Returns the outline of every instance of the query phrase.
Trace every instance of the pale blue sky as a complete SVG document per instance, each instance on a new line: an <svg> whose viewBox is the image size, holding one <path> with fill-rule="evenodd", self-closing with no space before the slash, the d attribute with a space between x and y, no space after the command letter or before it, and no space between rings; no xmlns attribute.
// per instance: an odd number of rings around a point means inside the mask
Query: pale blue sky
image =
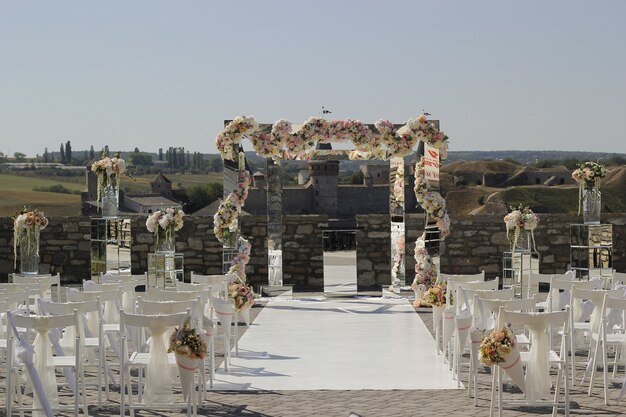
<svg viewBox="0 0 626 417"><path fill-rule="evenodd" d="M323 104L338 118L350 117L372 122L382 117L401 123L425 109L441 120L442 129L451 137L451 150L560 149L626 152L624 125L626 107L626 1L318 1L100 1L0 1L0 151L8 152L42 153L45 146L57 151L60 141L71 140L74 150L107 144L113 149L139 149L155 151L160 147L183 146L192 151L215 152L214 138L224 119L250 113L263 123L283 117L297 123L319 112Z"/></svg>

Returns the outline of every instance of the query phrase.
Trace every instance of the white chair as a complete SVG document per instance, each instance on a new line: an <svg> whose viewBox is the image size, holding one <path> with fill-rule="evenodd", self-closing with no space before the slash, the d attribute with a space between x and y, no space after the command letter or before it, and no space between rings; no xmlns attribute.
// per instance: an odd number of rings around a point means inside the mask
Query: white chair
<svg viewBox="0 0 626 417"><path fill-rule="evenodd" d="M565 416L569 416L570 407L569 400L568 349L569 343L569 311L538 313L528 313L510 312L501 307L499 323L509 323L513 326L523 326L529 330L531 334L532 345L529 352L523 351L519 352L522 364L526 369L526 373L524 393L525 398L521 400L506 400L508 404L516 406L553 406L552 416L556 417L558 408L563 408ZM505 399L502 390L503 370L498 366L496 366L494 387L498 390L498 405L499 415L502 416ZM563 336L561 342L560 354L550 348L550 328L560 328ZM557 367L558 371L554 388L554 394L549 393L552 383L550 376L550 367ZM559 401L561 387L563 387L563 400ZM494 398L492 393L492 411L494 406Z"/></svg>
<svg viewBox="0 0 626 417"><path fill-rule="evenodd" d="M32 306L33 310L36 306L36 300L40 298L41 291L39 283L34 282L22 284L23 283L0 283L0 294L21 293L27 295L21 304L16 309L23 309L28 312L30 312Z"/></svg>
<svg viewBox="0 0 626 417"><path fill-rule="evenodd" d="M130 313L135 312L136 307L135 303L136 295L135 288L139 285L136 281L130 280L122 280L97 283L91 280L83 280L83 287L84 291L93 292L121 290L122 294L121 304L120 302L116 303L121 305L122 310Z"/></svg>
<svg viewBox="0 0 626 417"><path fill-rule="evenodd" d="M502 308L512 311L528 313L534 311L535 305L535 298L527 299L502 299L482 298L475 295L474 306L474 314L478 317L476 321L477 325L476 330L471 335L470 366L469 374L468 392L474 399L474 407L478 404L477 380L479 363L478 355L480 344L485 333L492 331L499 320L498 314ZM521 346L528 346L530 342L528 336L523 332L516 334L517 344Z"/></svg>
<svg viewBox="0 0 626 417"><path fill-rule="evenodd" d="M611 288L615 288L618 285L626 285L626 273L623 273L614 271L612 275L611 286Z"/></svg>
<svg viewBox="0 0 626 417"><path fill-rule="evenodd" d="M26 316L19 312L8 312L9 322L16 327L24 328L29 332L36 332L35 342L29 348L34 354L35 361L34 368L42 383L42 393L54 411L71 410L77 417L80 406L84 415L88 415L86 399L85 381L81 358L82 354L80 338L78 334L79 322L78 312L74 310L73 314L58 316ZM32 407L26 406L23 401L24 397L19 385L23 379L19 375L18 370L22 364L14 359L18 356L17 347L14 342L17 338L22 342L27 341L25 335L13 335L13 326L10 326L8 345L7 368L7 415L11 416L14 411L20 412L37 410L42 411L43 405L38 392L36 391ZM78 377L78 383L71 384L73 397L73 405L69 407L59 405L58 388L54 368L71 368ZM63 355L58 350L56 356L52 356L52 344L48 335L50 331L62 331L71 327L74 329L76 334L73 355ZM17 393L17 406L14 402L12 393Z"/></svg>
<svg viewBox="0 0 626 417"><path fill-rule="evenodd" d="M224 363L225 371L228 371L228 367L230 363L230 356L231 344L230 340L232 334L231 327L235 313L235 308L231 301L217 298L211 296L211 304L213 307L219 322L224 332Z"/></svg>
<svg viewBox="0 0 626 417"><path fill-rule="evenodd" d="M608 370L609 365L607 356L609 347L613 347L615 352L615 358L613 364L613 377L610 382L618 382L623 384L616 402L619 403L626 389L626 376L617 380L617 369L620 353L624 354L623 349L626 343L624 331L626 324L624 320L626 313L626 299L622 298L611 298L609 294L605 294L601 309L601 319L599 329L599 333L592 333L592 348L590 368L591 368L591 377L588 395L592 396L599 356L602 355L604 394L605 405L609 405L608 383L609 385ZM617 327L612 325L609 319L609 312L619 312L621 317L620 323Z"/></svg>
<svg viewBox="0 0 626 417"><path fill-rule="evenodd" d="M130 415L134 417L135 409L179 409L183 404L174 402L172 388L172 371L176 366L176 360L173 353L168 354L164 341L170 328L177 326L181 326L190 315L189 313L146 315L131 314L120 311L120 317L122 337L121 385L120 415L124 417L127 407L130 411ZM134 351L129 354L127 339L127 328L135 328L142 331L146 330L150 333L151 341L149 352ZM186 405L188 416L197 414L197 399L193 393L187 397ZM135 401L132 391L131 369L139 369L137 401ZM144 371L146 375L145 382L143 377Z"/></svg>
<svg viewBox="0 0 626 417"><path fill-rule="evenodd" d="M538 300L536 308L538 310L548 311L548 306L547 299L549 295L549 286L551 281L554 274L545 274L529 272L527 280L527 292L525 298L529 298L536 297ZM545 298L543 301L539 301L539 300L543 299L540 292L540 285L542 284L548 287L548 293L545 293Z"/></svg>
<svg viewBox="0 0 626 417"><path fill-rule="evenodd" d="M212 296L224 298L226 297L226 293L228 280L228 275L207 275L197 274L192 271L190 277L191 283L207 284L211 286L212 290Z"/></svg>
<svg viewBox="0 0 626 417"><path fill-rule="evenodd" d="M96 367L98 371L96 387L98 391L97 399L98 407L102 407L102 381L104 376L104 386L107 400L109 400L109 387L107 377L103 337L94 337L86 324L88 314L92 313L98 315L98 334L103 334L102 325L102 307L99 299L92 301L59 303L49 300L39 300L39 310L42 314L50 316L55 316L71 314L73 311L77 311L79 318L78 335L80 338L83 354L81 359L84 367ZM59 341L59 345L63 352L68 353L74 353L73 346L75 334L74 329L71 328L65 332Z"/></svg>
<svg viewBox="0 0 626 417"><path fill-rule="evenodd" d="M549 312L562 310L569 304L570 300L571 292L573 288L588 289L591 285L589 281L573 281L569 279L563 279L563 277L558 275L553 275L550 281L550 288L546 302L546 307Z"/></svg>
<svg viewBox="0 0 626 417"><path fill-rule="evenodd" d="M60 279L60 275L58 272L56 275L46 274L42 274L30 276L22 276L18 274L13 274L13 283L17 283L28 284L34 282L32 281L39 283L41 295L41 297L46 298L51 298L53 293L52 292L52 287L56 285L56 291L55 293L57 302L59 300L61 283Z"/></svg>

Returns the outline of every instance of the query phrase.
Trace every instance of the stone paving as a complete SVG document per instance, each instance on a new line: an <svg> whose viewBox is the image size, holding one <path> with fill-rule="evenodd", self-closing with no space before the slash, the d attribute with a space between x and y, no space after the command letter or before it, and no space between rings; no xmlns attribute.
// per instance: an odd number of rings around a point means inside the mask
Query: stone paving
<svg viewBox="0 0 626 417"><path fill-rule="evenodd" d="M209 392L205 401L199 409L197 414L208 416L290 416L331 416L346 417L352 412L364 417L387 416L407 417L412 416L440 416L445 415L451 417L488 416L491 375L482 372L479 376L479 407L473 407L473 400L468 397L467 390L418 390L406 391L402 390L382 391L279 391L257 392ZM601 381L595 385L595 394L591 397L587 396L586 387L573 386L571 395L572 405L571 414L585 416L620 416L626 414L626 406L613 404L609 406L604 405ZM112 390L112 402L101 409L95 407L95 393L93 389L89 393L91 405L88 410L92 416L119 415L119 391ZM551 414L551 408L526 408L506 408L504 416L533 416ZM138 416L183 416L186 412L182 409L179 411L137 411ZM432 316L430 310L421 308L417 312L432 332ZM3 366L0 370L2 393L0 400L1 415L5 415L4 378L6 371ZM71 393L64 391L61 395L61 402L72 403ZM414 357L400 358L389 358L390 361L400 361L419 360L419 351ZM610 389L611 398L615 398L620 390L616 385ZM262 307L262 303L251 310L253 320ZM462 379L466 385L467 372L463 372ZM415 378L428 378L428 375L415 375ZM90 376L92 382L96 377ZM216 345L216 352L220 351Z"/></svg>

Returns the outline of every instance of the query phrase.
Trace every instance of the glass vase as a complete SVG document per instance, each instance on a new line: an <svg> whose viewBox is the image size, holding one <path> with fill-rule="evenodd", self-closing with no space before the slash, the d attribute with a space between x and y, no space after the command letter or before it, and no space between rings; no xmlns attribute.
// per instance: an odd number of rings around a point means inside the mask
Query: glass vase
<svg viewBox="0 0 626 417"><path fill-rule="evenodd" d="M530 232L524 229L520 228L517 241L515 242L511 241L511 252L530 252L532 247L532 240Z"/></svg>
<svg viewBox="0 0 626 417"><path fill-rule="evenodd" d="M156 253L175 253L175 231L166 231L160 228L156 236Z"/></svg>
<svg viewBox="0 0 626 417"><path fill-rule="evenodd" d="M583 213L583 219L585 224L600 224L601 216L601 193L599 188L594 187L590 188L585 188L583 191L583 199L582 203Z"/></svg>
<svg viewBox="0 0 626 417"><path fill-rule="evenodd" d="M109 184L102 188L100 195L101 201L100 200L101 209L101 213L102 217L115 217L118 215L119 199L119 187Z"/></svg>
<svg viewBox="0 0 626 417"><path fill-rule="evenodd" d="M39 272L39 230L35 229L25 233L20 241L20 271L21 275L37 275Z"/></svg>

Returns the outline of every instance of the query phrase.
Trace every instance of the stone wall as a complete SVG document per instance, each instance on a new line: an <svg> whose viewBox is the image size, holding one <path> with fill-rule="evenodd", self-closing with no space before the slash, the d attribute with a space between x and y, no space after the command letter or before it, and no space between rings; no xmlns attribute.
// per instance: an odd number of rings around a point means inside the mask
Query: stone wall
<svg viewBox="0 0 626 417"><path fill-rule="evenodd" d="M313 292L323 292L324 288L322 228L326 227L328 218L324 215L307 215L303 216L287 215L283 217L283 285L293 285L294 292L308 291Z"/></svg>
<svg viewBox="0 0 626 417"><path fill-rule="evenodd" d="M79 282L90 277L90 220L86 217L51 217L48 226L40 234L40 273L61 274L61 278L64 283ZM1 217L0 222L0 279L6 283L8 274L19 271L19 259L15 270L13 264L13 220L9 217Z"/></svg>
<svg viewBox="0 0 626 417"><path fill-rule="evenodd" d="M442 246L441 271L445 273L464 274L476 273L484 270L488 278L494 278L502 274L502 252L511 249L501 215L479 215L462 219L452 219L450 235ZM540 255L540 273L563 273L570 262L570 224L580 223L580 216L565 214L541 214L539 224L535 232L536 248ZM626 217L622 214L608 214L602 216L602 223L613 223L613 268L619 271L626 271Z"/></svg>
<svg viewBox="0 0 626 417"><path fill-rule="evenodd" d="M356 237L357 253L357 293L361 294L376 295L382 295L382 286L391 284L391 240L390 215L356 215L357 227Z"/></svg>

